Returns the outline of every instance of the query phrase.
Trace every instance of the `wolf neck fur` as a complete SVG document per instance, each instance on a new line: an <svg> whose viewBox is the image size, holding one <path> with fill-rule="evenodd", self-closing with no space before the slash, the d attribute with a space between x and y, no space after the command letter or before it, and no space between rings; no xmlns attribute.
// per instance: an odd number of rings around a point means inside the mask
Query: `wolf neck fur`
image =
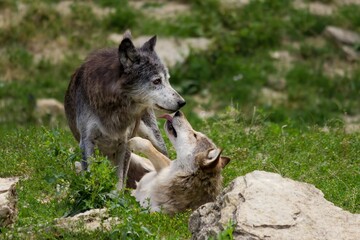
<svg viewBox="0 0 360 240"><path fill-rule="evenodd" d="M189 208L191 209L195 209L205 203L210 202L215 200L216 196L220 193L222 185L222 176L213 176L221 174L220 172L215 172L209 173L203 172L200 169L192 174L187 174L176 176L171 183L167 194L169 198L169 202L172 202L171 206L175 206L180 209L168 209L169 213L173 211L176 212L185 210ZM174 198L171 196L176 196ZM186 194L183 192L186 191Z"/></svg>
<svg viewBox="0 0 360 240"><path fill-rule="evenodd" d="M138 120L139 120L142 114L146 110L146 106L138 103L134 101L133 97L125 92L118 92L116 93L108 91L104 93L99 92L95 90L92 94L85 94L88 96L86 98L88 103L91 108L97 115L103 127L105 127L108 131L112 132L114 131L119 133L124 131Z"/></svg>

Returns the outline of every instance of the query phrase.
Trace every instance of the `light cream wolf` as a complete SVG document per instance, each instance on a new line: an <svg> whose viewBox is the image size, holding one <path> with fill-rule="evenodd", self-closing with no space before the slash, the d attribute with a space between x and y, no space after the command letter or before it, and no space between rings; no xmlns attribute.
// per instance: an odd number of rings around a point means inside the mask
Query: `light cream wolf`
<svg viewBox="0 0 360 240"><path fill-rule="evenodd" d="M221 171L231 160L227 157L221 157L222 150L218 148L210 139L203 134L194 130L181 112L177 111L173 118L169 115L163 115L167 120L165 124L165 130L168 137L175 148L177 155L177 159L172 161L153 147L150 141L139 137L132 138L129 143L129 147L133 152L132 156L138 156L133 153L142 153L150 160L153 165L154 169L143 176L132 194L143 207L149 207L151 211L163 211L169 214L172 214L190 209L195 209L205 203L213 201L220 192L222 187L222 180Z"/></svg>

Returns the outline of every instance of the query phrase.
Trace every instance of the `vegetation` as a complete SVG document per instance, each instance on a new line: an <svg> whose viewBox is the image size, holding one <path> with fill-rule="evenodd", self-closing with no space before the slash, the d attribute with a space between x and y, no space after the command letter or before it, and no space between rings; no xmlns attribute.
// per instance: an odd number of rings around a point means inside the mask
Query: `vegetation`
<svg viewBox="0 0 360 240"><path fill-rule="evenodd" d="M213 40L212 46L205 52L192 52L185 62L170 69L172 83L188 101L184 111L195 129L202 131L215 141L233 161L224 170L225 185L238 176L257 170L276 172L293 179L310 183L322 190L328 200L353 213L360 213L360 134L344 132L343 115L354 116L360 114L360 69L357 63L349 62L337 46L323 37L322 33L327 25L335 25L360 32L360 5L339 6L331 16L316 16L305 10L294 9L292 1L255 1L241 8L225 8L216 0L179 1L190 4L192 10L167 20L155 19L132 7L125 1L90 1L74 3L67 13L57 8L59 1L38 0L6 1L0 1L0 13L12 13L12 22L0 27L0 146L0 177L21 176L21 180L17 187L19 214L13 229L0 228L1 237L13 239L24 238L29 230L35 239L83 239L87 238L114 239L182 239L191 237L187 227L189 212L170 217L160 213L149 213L148 209L142 209L126 191L119 193L114 191L116 179L114 172L107 160L100 156L94 158L92 171L81 175L75 173L74 162L80 159L79 150L63 118L59 118L57 127L47 124L40 126L33 115L34 105L32 98L53 98L62 101L71 75L90 51L100 48L117 46L107 38L110 33L121 33L130 28L134 36L156 34L160 37L207 37ZM107 206L112 216L120 217L121 222L108 231L85 231L71 232L54 227L54 219L75 214L83 210ZM202 119L192 110L200 104L195 99L198 97L209 100L201 105L203 109L216 111L215 116L208 119ZM272 102L262 95L262 88L270 89L287 97L285 101ZM282 62L271 54L280 51L287 51L292 58ZM218 238L231 240L232 228L230 224ZM115 9L101 17L92 7L102 10ZM347 70L339 74L331 71L344 66ZM167 143L172 156L176 156L172 146ZM147 6L157 8L160 4L154 3ZM277 86L282 78L285 84ZM333 4L329 0L322 3Z"/></svg>

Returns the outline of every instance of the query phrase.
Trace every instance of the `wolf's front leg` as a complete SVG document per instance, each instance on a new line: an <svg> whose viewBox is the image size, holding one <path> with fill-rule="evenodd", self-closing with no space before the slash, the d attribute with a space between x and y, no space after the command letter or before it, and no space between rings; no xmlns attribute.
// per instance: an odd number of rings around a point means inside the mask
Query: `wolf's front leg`
<svg viewBox="0 0 360 240"><path fill-rule="evenodd" d="M154 112L151 108L144 113L142 117L138 128L137 135L141 137L149 140L156 149L166 156L168 156L168 153L166 147L165 142L161 135L161 133L158 127L156 117Z"/></svg>
<svg viewBox="0 0 360 240"><path fill-rule="evenodd" d="M130 161L130 157L131 153L127 148L127 144L123 143L118 147L118 148L115 154L115 159L116 172L118 177L117 190L121 190L125 187L127 174L129 166Z"/></svg>
<svg viewBox="0 0 360 240"><path fill-rule="evenodd" d="M166 167L170 165L171 161L168 157L163 154L156 149L149 140L139 137L135 137L131 139L130 139L128 143L129 145L129 149L133 152L137 153L141 153L143 154L150 160L154 167L157 172Z"/></svg>
<svg viewBox="0 0 360 240"><path fill-rule="evenodd" d="M89 137L81 137L80 144L79 143L82 154L81 168L83 172L84 171L88 170L88 161L87 161L89 157L93 156L94 152L94 144Z"/></svg>

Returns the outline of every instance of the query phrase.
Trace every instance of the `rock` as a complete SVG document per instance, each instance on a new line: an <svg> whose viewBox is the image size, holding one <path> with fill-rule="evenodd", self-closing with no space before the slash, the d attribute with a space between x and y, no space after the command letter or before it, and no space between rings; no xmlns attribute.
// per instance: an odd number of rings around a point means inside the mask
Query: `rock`
<svg viewBox="0 0 360 240"><path fill-rule="evenodd" d="M85 7L89 7L94 15L98 18L103 18L112 13L115 12L115 9L106 7L101 7L91 2L82 3L80 2L76 2L68 0L64 0L66 1L60 1L56 4L54 5L54 9L60 14L64 16L69 16L72 12L72 8L75 6Z"/></svg>
<svg viewBox="0 0 360 240"><path fill-rule="evenodd" d="M50 125L54 125L56 122L57 118L65 116L65 113L63 104L57 100L49 98L50 99L38 99L36 100L36 104L33 115L36 120L37 120L39 124L43 124L44 120L44 119L48 118L49 122Z"/></svg>
<svg viewBox="0 0 360 240"><path fill-rule="evenodd" d="M16 205L17 201L17 198L15 188L16 183L19 181L19 178L15 177L11 178L0 178L0 227L3 227L11 225L15 220L17 213Z"/></svg>
<svg viewBox="0 0 360 240"><path fill-rule="evenodd" d="M352 31L333 26L328 26L324 31L325 36L326 36L336 41L337 43L342 44L352 45L352 46L360 43L360 36L359 34Z"/></svg>
<svg viewBox="0 0 360 240"><path fill-rule="evenodd" d="M328 16L333 14L334 10L333 6L319 2L305 2L301 0L297 0L293 2L293 5L295 9L303 10L307 10L312 14L322 16Z"/></svg>
<svg viewBox="0 0 360 240"><path fill-rule="evenodd" d="M285 78L280 76L274 75L269 75L267 80L267 84L272 88L278 91L282 91L285 90L286 86L286 82Z"/></svg>
<svg viewBox="0 0 360 240"><path fill-rule="evenodd" d="M335 0L335 3L340 6L343 5L350 5L348 4L360 5L360 0Z"/></svg>
<svg viewBox="0 0 360 240"><path fill-rule="evenodd" d="M351 134L351 133L360 132L360 115L350 116L347 115L343 117L344 121L345 132Z"/></svg>
<svg viewBox="0 0 360 240"><path fill-rule="evenodd" d="M206 239L210 236L215 236L227 226L230 221L234 222L233 233L234 239L244 239L308 240L315 239L319 240L334 239L360 239L360 214L352 214L341 209L325 199L323 193L312 185L295 181L282 177L278 174L261 171L255 171L241 177L235 178L217 199L216 202L206 204L197 209L190 217L189 224L189 228L192 234L192 239Z"/></svg>
<svg viewBox="0 0 360 240"><path fill-rule="evenodd" d="M142 0L139 0L135 1L129 1L129 5L134 8L141 11L146 15L153 18L160 20L168 19L171 18L175 18L177 15L187 13L190 11L190 5L184 3L173 1L168 1L162 0L152 1L152 3L149 3L149 1Z"/></svg>
<svg viewBox="0 0 360 240"><path fill-rule="evenodd" d="M200 51L206 50L210 46L211 40L204 38L182 38L184 39L172 38L173 37L167 38L159 37L157 40L156 51L160 57L168 67L172 67L179 63L183 63L189 55L191 50ZM132 40L136 46L140 46L148 40L152 36L143 36ZM122 41L123 36L119 34L111 34L108 39L118 44Z"/></svg>
<svg viewBox="0 0 360 240"><path fill-rule="evenodd" d="M319 2L305 2L301 0L297 0L293 2L293 7L296 9L301 10L305 10L309 11L312 14L322 16L328 16L333 14L334 10L334 6L326 4Z"/></svg>
<svg viewBox="0 0 360 240"><path fill-rule="evenodd" d="M89 210L83 213L78 214L72 217L62 218L55 219L56 226L60 228L68 229L71 231L79 231L83 228L89 231L94 231L99 229L106 230L110 230L112 225L120 224L120 220L116 217L109 217L107 209L103 208L101 209L95 209Z"/></svg>
<svg viewBox="0 0 360 240"><path fill-rule="evenodd" d="M356 62L349 62L340 58L336 57L324 62L323 66L323 73L327 76L331 78L336 77L343 77L347 76L351 78L355 72L354 70L358 67Z"/></svg>
<svg viewBox="0 0 360 240"><path fill-rule="evenodd" d="M250 0L220 0L220 5L223 9L227 9L240 8L245 6L249 4L250 2Z"/></svg>
<svg viewBox="0 0 360 240"><path fill-rule="evenodd" d="M272 106L275 106L283 104L286 102L287 102L288 98L287 94L279 91L276 91L272 89L265 87L261 89L259 97L259 101L260 103Z"/></svg>
<svg viewBox="0 0 360 240"><path fill-rule="evenodd" d="M269 52L270 57L275 60L274 64L278 72L279 73L285 75L290 68L291 70L294 60L295 60L293 56L287 51L283 50L278 50L280 51L273 51Z"/></svg>
<svg viewBox="0 0 360 240"><path fill-rule="evenodd" d="M360 59L360 52L355 50L354 48L344 45L341 48L346 55L347 59L350 61L359 61Z"/></svg>
<svg viewBox="0 0 360 240"><path fill-rule="evenodd" d="M66 54L69 50L68 41L64 36L61 36L55 39L50 40L48 39L44 39L40 36L36 37L35 37L29 41L28 46L27 48L32 55L35 63L39 63L42 60L48 61L53 64L56 64L61 62L65 59L66 55Z"/></svg>
<svg viewBox="0 0 360 240"><path fill-rule="evenodd" d="M356 47L360 42L360 35L357 33L344 29L332 26L328 26L324 31L324 35L335 41L346 55L349 61L356 61L360 60L360 52L355 49L355 45Z"/></svg>
<svg viewBox="0 0 360 240"><path fill-rule="evenodd" d="M0 29L5 29L9 27L18 25L23 19L26 14L28 10L28 6L22 3L17 3L16 6L16 11L14 11L10 8L1 8L0 11Z"/></svg>
<svg viewBox="0 0 360 240"><path fill-rule="evenodd" d="M210 109L211 110L206 110L206 109L200 106L195 106L197 107L194 107L192 111L200 118L203 119L207 119L215 116L215 111Z"/></svg>

